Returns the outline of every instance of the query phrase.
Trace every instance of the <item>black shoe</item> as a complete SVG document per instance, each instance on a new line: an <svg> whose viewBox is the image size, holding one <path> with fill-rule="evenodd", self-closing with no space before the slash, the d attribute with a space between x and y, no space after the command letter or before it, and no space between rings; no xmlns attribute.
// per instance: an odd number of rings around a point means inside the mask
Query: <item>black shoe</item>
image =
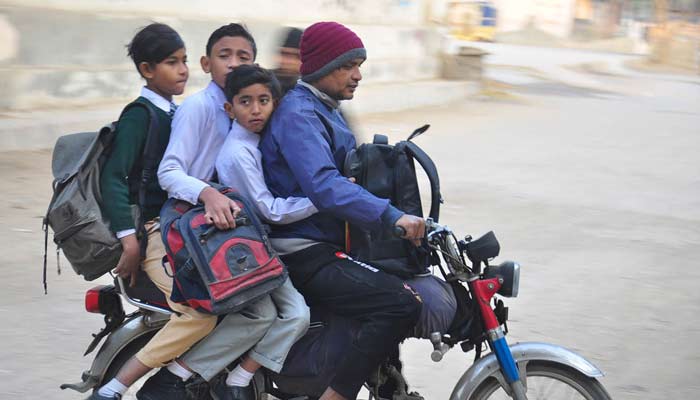
<svg viewBox="0 0 700 400"><path fill-rule="evenodd" d="M118 394L114 394L116 395L112 397L103 396L99 394L97 390L96 390L85 400L119 400L123 397L122 396Z"/></svg>
<svg viewBox="0 0 700 400"><path fill-rule="evenodd" d="M136 394L137 400L185 400L187 399L185 382L179 377L170 372L166 367L160 369L157 373L150 377Z"/></svg>
<svg viewBox="0 0 700 400"><path fill-rule="evenodd" d="M220 379L211 385L211 391L210 393L214 400L256 400L252 385L250 383L247 387L233 386L229 386L225 384L225 374L224 379Z"/></svg>

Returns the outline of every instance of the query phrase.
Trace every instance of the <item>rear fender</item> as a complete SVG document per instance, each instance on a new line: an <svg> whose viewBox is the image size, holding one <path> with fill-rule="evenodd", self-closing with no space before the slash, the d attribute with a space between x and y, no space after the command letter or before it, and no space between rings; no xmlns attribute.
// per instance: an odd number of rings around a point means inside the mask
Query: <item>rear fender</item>
<svg viewBox="0 0 700 400"><path fill-rule="evenodd" d="M128 319L108 336L98 351L89 370L83 372L82 378L82 382L74 384L65 384L61 385L61 389L69 388L77 391L83 393L88 391L99 385L114 360L127 346L143 336L160 329L169 319L169 315L158 313L144 312L138 314L134 317Z"/></svg>
<svg viewBox="0 0 700 400"><path fill-rule="evenodd" d="M602 377L603 373L595 366L583 357L565 348L547 343L527 342L508 346L520 370L524 367L527 361L536 360L555 362L572 368L592 378ZM455 400L469 399L478 386L487 378L493 376L503 383L506 383L501 373L499 364L493 352L477 361L462 375L452 392L450 399ZM522 369L519 373L524 374Z"/></svg>

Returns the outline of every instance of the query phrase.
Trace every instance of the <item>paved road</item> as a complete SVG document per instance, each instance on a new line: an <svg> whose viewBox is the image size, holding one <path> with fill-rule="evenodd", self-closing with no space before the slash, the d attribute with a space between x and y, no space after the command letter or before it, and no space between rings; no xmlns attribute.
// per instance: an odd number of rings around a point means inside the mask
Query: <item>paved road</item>
<svg viewBox="0 0 700 400"><path fill-rule="evenodd" d="M700 81L696 78L631 73L621 68L621 56L604 55L610 64L619 65L611 72L564 76L555 72L572 59L569 51L492 45L488 50L512 64L490 69L487 77L504 82L505 93L491 93L454 106L371 116L361 119L363 137L379 131L397 140L427 121L433 128L416 141L432 155L440 170L445 201L441 219L457 231L476 235L494 229L502 244L502 258L517 259L523 266L520 297L506 302L511 308L510 341L550 341L580 352L608 374L602 381L616 399L700 398L697 370L700 366L700 295L696 288L700 279L700 163L696 154L700 144ZM83 397L56 389L61 382L76 381L90 361L80 357L92 334L102 326L100 317L81 310L84 290L93 285L79 280L64 262L62 275L56 276L54 253L49 254L49 294L44 296L40 283L42 235L38 226L49 197L49 152L0 153L0 170L6 202L0 213L0 240L2 247L0 305L0 399L75 399ZM410 383L430 400L446 399L459 376L469 366L472 356L453 349L439 365L429 360L430 343L411 340L403 349ZM577 53L576 64L591 58Z"/></svg>

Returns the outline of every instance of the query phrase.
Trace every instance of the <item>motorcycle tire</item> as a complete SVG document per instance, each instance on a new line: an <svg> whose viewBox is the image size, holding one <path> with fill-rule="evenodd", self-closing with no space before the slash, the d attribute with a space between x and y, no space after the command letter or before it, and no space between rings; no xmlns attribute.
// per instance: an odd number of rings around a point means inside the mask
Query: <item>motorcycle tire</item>
<svg viewBox="0 0 700 400"><path fill-rule="evenodd" d="M597 379L589 377L582 373L568 366L554 362L533 360L528 362L526 369L527 381L526 379L528 400L548 399L546 400L570 399L603 400L611 400L610 396L602 385ZM480 384L468 400L495 400L511 398L500 385L499 381L494 377L489 377Z"/></svg>

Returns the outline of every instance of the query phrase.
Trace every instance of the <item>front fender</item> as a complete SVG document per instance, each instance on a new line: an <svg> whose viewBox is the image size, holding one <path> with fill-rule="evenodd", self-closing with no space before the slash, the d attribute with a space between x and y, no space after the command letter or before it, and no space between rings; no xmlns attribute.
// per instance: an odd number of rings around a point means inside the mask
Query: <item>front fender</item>
<svg viewBox="0 0 700 400"><path fill-rule="evenodd" d="M122 350L139 338L151 332L159 330L169 320L169 315L148 312L141 314L127 320L119 327L111 333L107 337L97 353L89 370L84 372L82 376L82 382L74 384L65 384L61 385L61 389L69 388L77 391L83 393L97 386L103 379L105 374L112 363Z"/></svg>
<svg viewBox="0 0 700 400"><path fill-rule="evenodd" d="M525 361L538 360L556 362L570 367L592 378L602 377L604 373L583 357L563 347L551 344L534 342L526 342L508 346L517 364ZM488 377L501 372L499 364L493 352L477 361L464 373L457 383L451 395L450 400L460 400L469 399L478 386Z"/></svg>

